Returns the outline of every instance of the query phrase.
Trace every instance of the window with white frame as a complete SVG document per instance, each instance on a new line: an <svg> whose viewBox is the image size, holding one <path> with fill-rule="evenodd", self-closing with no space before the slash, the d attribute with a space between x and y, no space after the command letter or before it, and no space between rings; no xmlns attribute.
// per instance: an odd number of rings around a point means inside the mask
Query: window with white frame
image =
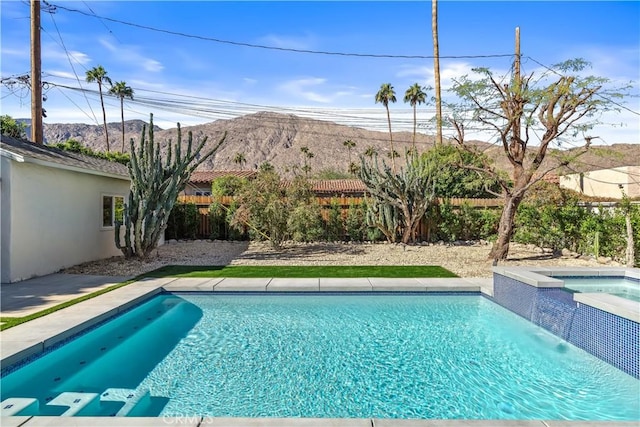
<svg viewBox="0 0 640 427"><path fill-rule="evenodd" d="M124 197L115 195L102 195L102 227L114 227L117 220L122 224L123 219L124 207Z"/></svg>

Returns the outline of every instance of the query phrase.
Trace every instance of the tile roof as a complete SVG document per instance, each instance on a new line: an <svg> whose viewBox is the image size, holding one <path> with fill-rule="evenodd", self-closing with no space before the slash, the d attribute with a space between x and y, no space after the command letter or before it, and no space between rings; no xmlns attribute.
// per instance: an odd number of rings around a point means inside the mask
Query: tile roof
<svg viewBox="0 0 640 427"><path fill-rule="evenodd" d="M223 170L210 170L208 171L194 171L191 176L190 181L192 183L205 183L210 184L213 180L221 177L230 176L235 176L249 179L254 178L257 173L255 171L245 170L231 170L227 171Z"/></svg>
<svg viewBox="0 0 640 427"><path fill-rule="evenodd" d="M22 157L27 161L46 162L68 169L79 169L84 170L88 173L103 175L110 175L129 179L128 168L122 164L83 154L66 151L55 148L49 146L16 139L5 135L0 136L0 147L4 156L6 152Z"/></svg>
<svg viewBox="0 0 640 427"><path fill-rule="evenodd" d="M312 179L308 181L311 183L313 192L320 194L361 194L366 192L367 188L361 180L357 179L343 179L321 180L314 180ZM287 187L291 185L291 181L283 181L283 186Z"/></svg>

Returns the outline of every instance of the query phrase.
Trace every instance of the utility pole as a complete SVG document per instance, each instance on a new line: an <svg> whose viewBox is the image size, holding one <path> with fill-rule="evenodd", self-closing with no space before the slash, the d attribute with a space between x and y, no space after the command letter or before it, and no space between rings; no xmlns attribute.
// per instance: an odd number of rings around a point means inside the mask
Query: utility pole
<svg viewBox="0 0 640 427"><path fill-rule="evenodd" d="M440 81L439 50L438 34L437 15L437 0L432 0L432 33L434 53L434 68L435 90L436 114L436 145L441 145L443 141L442 132L441 88Z"/></svg>
<svg viewBox="0 0 640 427"><path fill-rule="evenodd" d="M514 85L516 101L520 103L522 96L521 64L520 37L520 28L516 26L515 33L515 48L514 71L514 80L513 85ZM521 134L521 123L519 117L513 129L513 139L519 143Z"/></svg>
<svg viewBox="0 0 640 427"><path fill-rule="evenodd" d="M31 0L30 4L31 8L31 49L30 53L31 59L31 139L33 143L43 144L43 112L42 105L43 99L42 92L41 69L41 45L40 22L40 0Z"/></svg>

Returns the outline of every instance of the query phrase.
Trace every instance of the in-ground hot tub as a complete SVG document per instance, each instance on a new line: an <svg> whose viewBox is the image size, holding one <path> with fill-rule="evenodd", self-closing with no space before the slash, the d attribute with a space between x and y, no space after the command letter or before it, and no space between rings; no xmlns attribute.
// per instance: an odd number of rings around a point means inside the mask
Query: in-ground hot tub
<svg viewBox="0 0 640 427"><path fill-rule="evenodd" d="M640 279L640 269L610 268L592 269L588 268L494 267L494 301L547 330L613 365L636 378L640 378L640 302L610 293L592 292L577 291L565 286L564 277L603 277L631 281L633 287Z"/></svg>

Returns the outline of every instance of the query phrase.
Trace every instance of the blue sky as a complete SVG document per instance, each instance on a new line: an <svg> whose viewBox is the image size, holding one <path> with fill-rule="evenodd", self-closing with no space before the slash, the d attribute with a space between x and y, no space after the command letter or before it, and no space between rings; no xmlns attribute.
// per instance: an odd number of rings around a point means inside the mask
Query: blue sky
<svg viewBox="0 0 640 427"><path fill-rule="evenodd" d="M411 108L401 101L405 90L413 83L433 86L433 60L429 58L404 58L400 56L433 56L430 1L393 2L373 1L258 2L80 1L51 0L55 13L42 9L42 56L43 80L48 82L45 123L76 122L98 124L102 122L96 85L84 82L86 70L101 64L114 81L124 81L135 90L135 100L125 102L125 119L148 119L150 112L162 128L210 122L266 109L382 130L386 129L385 109L373 99L382 82L394 85L399 102L390 106L394 128L411 127ZM443 90L450 86L452 79L469 73L472 67L488 67L500 74L510 70L514 45L515 27L520 27L524 72L540 72L542 67L580 56L594 64L591 73L619 82L635 82L634 94L640 93L640 2L569 2L439 1L439 34ZM29 1L1 1L1 77L8 78L29 73ZM629 110L602 118L618 127L604 126L594 131L606 143L640 143L640 98L631 98L623 103ZM17 118L30 116L28 92L22 88L2 86L1 112ZM244 46L235 43L336 53L387 55L394 57L377 58L349 55L314 54ZM106 98L108 121L120 121L118 99ZM433 107L420 106L419 121L425 124L433 114ZM201 39L218 39L232 44Z"/></svg>

